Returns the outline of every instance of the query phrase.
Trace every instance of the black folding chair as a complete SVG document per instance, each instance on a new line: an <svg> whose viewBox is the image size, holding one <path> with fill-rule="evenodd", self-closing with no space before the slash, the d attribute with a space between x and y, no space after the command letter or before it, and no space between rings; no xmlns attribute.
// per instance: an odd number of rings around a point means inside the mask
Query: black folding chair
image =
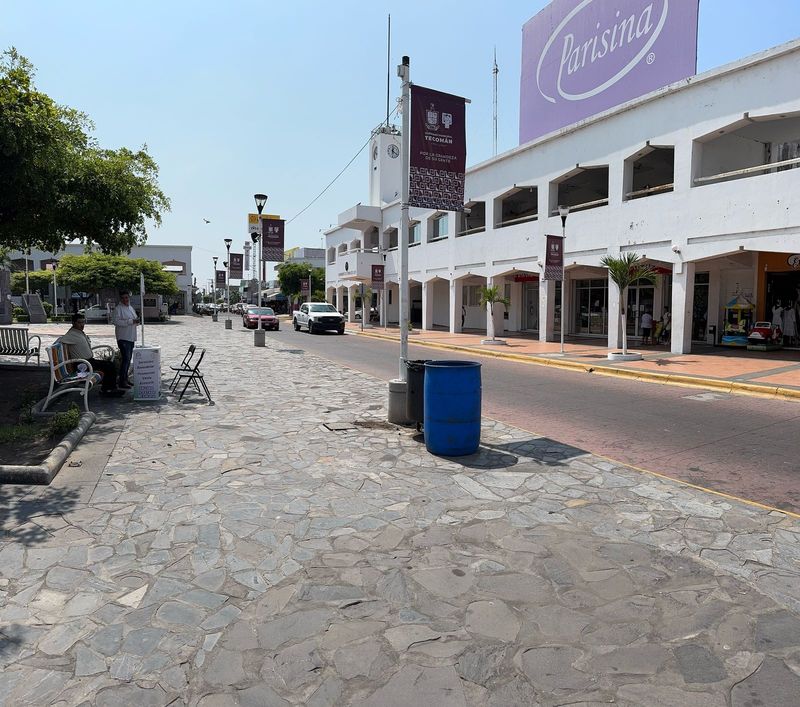
<svg viewBox="0 0 800 707"><path fill-rule="evenodd" d="M174 377L169 387L170 391L174 391L175 388L179 379L179 373L182 371L187 371L191 369L190 363L197 347L193 344L190 344L186 353L183 359L178 366L170 366L170 369L176 372Z"/></svg>
<svg viewBox="0 0 800 707"><path fill-rule="evenodd" d="M205 348L201 350L194 367L181 371L177 371L177 376L181 379L186 379L186 382L179 397L180 402L190 383L194 384L198 392L201 392L200 385L209 401L212 402L211 396L202 374L199 368L206 352Z"/></svg>

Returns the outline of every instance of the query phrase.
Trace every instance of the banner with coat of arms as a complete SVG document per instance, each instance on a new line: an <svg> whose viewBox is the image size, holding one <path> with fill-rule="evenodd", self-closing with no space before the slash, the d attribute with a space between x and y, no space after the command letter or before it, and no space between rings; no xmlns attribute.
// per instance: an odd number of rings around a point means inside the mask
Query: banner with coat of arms
<svg viewBox="0 0 800 707"><path fill-rule="evenodd" d="M262 257L262 262L284 262L284 237L285 221L282 219L262 219L262 242L263 246Z"/></svg>
<svg viewBox="0 0 800 707"><path fill-rule="evenodd" d="M466 157L465 98L414 85L411 87L409 201L410 206L448 211L463 211Z"/></svg>
<svg viewBox="0 0 800 707"><path fill-rule="evenodd" d="M552 235L546 235L546 249L544 273L544 280L564 281L564 254L563 252L564 240L563 236Z"/></svg>
<svg viewBox="0 0 800 707"><path fill-rule="evenodd" d="M231 279L237 279L241 280L243 278L244 260L243 254L239 253L230 253L230 275Z"/></svg>

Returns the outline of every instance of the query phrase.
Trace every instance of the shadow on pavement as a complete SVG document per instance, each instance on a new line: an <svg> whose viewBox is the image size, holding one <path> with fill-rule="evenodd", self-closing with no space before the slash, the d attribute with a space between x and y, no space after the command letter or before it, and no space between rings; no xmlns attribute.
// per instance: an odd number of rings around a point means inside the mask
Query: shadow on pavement
<svg viewBox="0 0 800 707"><path fill-rule="evenodd" d="M79 501L81 491L76 488L49 488L48 493L29 495L30 487L23 486L1 485L0 490L0 517L2 524L0 539L30 546L36 545L52 539L52 533L46 526L45 518L51 516L60 516L73 510Z"/></svg>

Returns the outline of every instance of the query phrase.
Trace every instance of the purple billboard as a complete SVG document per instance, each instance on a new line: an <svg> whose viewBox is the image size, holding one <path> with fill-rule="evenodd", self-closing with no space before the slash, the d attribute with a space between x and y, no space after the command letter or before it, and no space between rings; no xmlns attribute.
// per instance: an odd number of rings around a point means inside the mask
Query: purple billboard
<svg viewBox="0 0 800 707"><path fill-rule="evenodd" d="M695 74L697 57L697 33L699 0L555 0L523 26L522 64L520 102L520 144L524 143Z"/></svg>

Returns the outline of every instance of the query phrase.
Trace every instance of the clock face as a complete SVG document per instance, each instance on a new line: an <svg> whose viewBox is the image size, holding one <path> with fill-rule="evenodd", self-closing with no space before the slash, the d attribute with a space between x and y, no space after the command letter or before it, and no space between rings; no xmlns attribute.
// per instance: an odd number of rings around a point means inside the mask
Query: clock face
<svg viewBox="0 0 800 707"><path fill-rule="evenodd" d="M392 158L397 158L399 155L399 148L394 144L390 144L387 149L387 151L388 155Z"/></svg>
<svg viewBox="0 0 800 707"><path fill-rule="evenodd" d="M377 157L378 153L378 146L376 145L374 145L372 154L372 158L374 161Z"/></svg>

